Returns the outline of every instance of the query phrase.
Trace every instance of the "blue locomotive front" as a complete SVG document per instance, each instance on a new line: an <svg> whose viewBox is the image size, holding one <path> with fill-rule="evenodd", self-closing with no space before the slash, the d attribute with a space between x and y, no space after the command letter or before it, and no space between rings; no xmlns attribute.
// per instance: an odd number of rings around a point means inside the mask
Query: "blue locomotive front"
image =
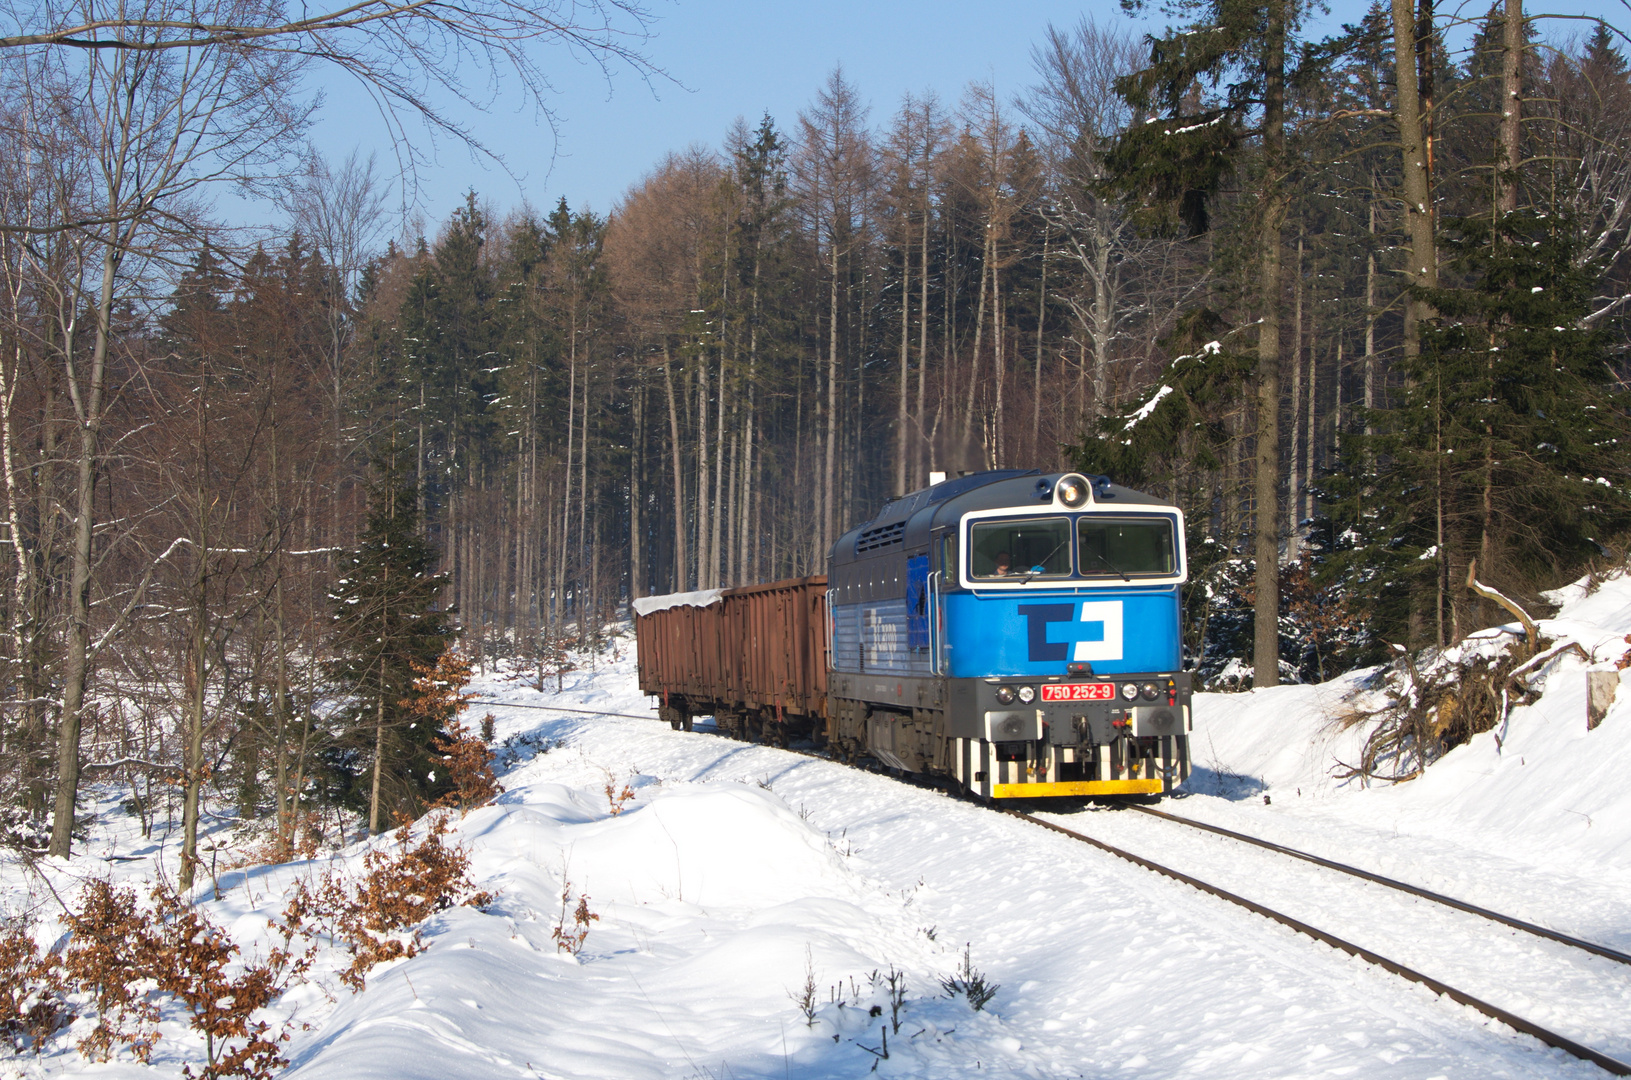
<svg viewBox="0 0 1631 1080"><path fill-rule="evenodd" d="M1186 577L1181 511L1102 477L1007 470L960 476L889 502L877 517L839 538L829 555L830 656L828 738L846 756L864 753L903 771L944 775L987 798L1162 794L1188 776L1191 687L1181 662L1179 589Z"/></svg>

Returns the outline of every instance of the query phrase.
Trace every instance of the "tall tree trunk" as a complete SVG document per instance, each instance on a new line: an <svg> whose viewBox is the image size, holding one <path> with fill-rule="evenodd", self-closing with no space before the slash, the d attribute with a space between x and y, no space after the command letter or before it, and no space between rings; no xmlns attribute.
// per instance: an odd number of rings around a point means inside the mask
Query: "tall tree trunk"
<svg viewBox="0 0 1631 1080"><path fill-rule="evenodd" d="M1262 310L1258 347L1256 495L1254 687L1278 685L1279 533L1279 431L1282 279L1281 232L1287 212L1287 196L1284 188L1285 150L1284 128L1286 0L1270 0L1267 11L1269 25L1265 45L1265 96L1263 130L1265 173L1263 180L1260 290Z"/></svg>
<svg viewBox="0 0 1631 1080"><path fill-rule="evenodd" d="M926 482L928 443L924 432L926 376L928 365L929 315L929 281L928 268L930 212L925 191L920 242L919 363L916 389L915 422L913 436L916 451L914 455L915 469L908 488L916 488L918 484Z"/></svg>
<svg viewBox="0 0 1631 1080"><path fill-rule="evenodd" d="M1426 50L1420 41L1432 28L1419 26L1410 0L1391 0L1396 82L1396 111L1400 137L1403 200L1409 246L1406 282L1417 289L1429 289L1437 286L1437 263L1431 187L1430 156L1418 68L1418 53ZM1405 303L1403 352L1408 361L1420 356L1420 322L1433 314L1426 301L1412 294ZM1431 0L1422 0L1426 10L1431 11Z"/></svg>
<svg viewBox="0 0 1631 1080"><path fill-rule="evenodd" d="M379 662L379 681L377 693L375 742L369 806L369 834L376 837L380 832L380 807L381 781L384 746L386 688L386 658L382 655Z"/></svg>
<svg viewBox="0 0 1631 1080"><path fill-rule="evenodd" d="M1317 454L1316 447L1317 425L1317 366L1318 314L1317 297L1310 306L1307 352L1308 377L1304 492L1306 493L1307 506L1303 521L1315 514L1314 496L1314 482ZM1340 381L1340 365L1337 376Z"/></svg>
<svg viewBox="0 0 1631 1080"><path fill-rule="evenodd" d="M673 591L679 592L686 591L688 582L685 520L683 510L683 474L682 451L675 390L670 367L669 346L665 339L663 346L663 369L668 408L673 485L674 543L674 560Z"/></svg>
<svg viewBox="0 0 1631 1080"><path fill-rule="evenodd" d="M206 535L201 528L194 587L193 623L190 634L187 678L186 739L184 761L183 830L178 877L179 890L184 893L193 887L198 860L197 845L201 791L204 780L203 740L205 696L207 627L209 616L207 598L207 571L208 549L205 542ZM201 501L199 509L201 527L205 511Z"/></svg>
<svg viewBox="0 0 1631 1080"><path fill-rule="evenodd" d="M117 244L110 242L103 258L95 338L87 383L80 387L74 355L66 354L67 383L81 434L77 459L77 500L70 568L69 624L64 661L63 702L58 744L58 779L49 854L63 858L70 856L72 831L80 773L79 751L90 660L89 598L94 528L96 462L103 419L102 401L108 351L111 343L114 287L119 261Z"/></svg>
<svg viewBox="0 0 1631 1080"><path fill-rule="evenodd" d="M630 538L629 573L629 595L632 600L645 596L642 539L641 472L644 461L645 438L645 405L646 389L643 371L637 370L633 407L633 435L630 458L630 486L629 509Z"/></svg>
<svg viewBox="0 0 1631 1080"><path fill-rule="evenodd" d="M568 418L561 518L556 558L552 608L552 629L557 636L563 631L565 616L565 594L572 508L572 475L575 451L577 380L577 339L575 309L571 313L569 324L569 375Z"/></svg>
<svg viewBox="0 0 1631 1080"><path fill-rule="evenodd" d="M901 495L907 492L908 419L910 332L911 245L903 239L901 250L902 265L898 397L896 421L896 437L894 483L892 494ZM909 218L902 237L909 239Z"/></svg>
<svg viewBox="0 0 1631 1080"><path fill-rule="evenodd" d="M1367 437L1375 435L1372 412L1376 406L1376 393L1377 360L1375 336L1378 313L1376 303L1377 266L1375 249L1376 213L1375 183L1373 175L1372 194L1368 207L1367 226L1370 241L1366 262L1365 295L1364 379L1363 400L1366 413L1364 430ZM1374 470L1374 451L1367 446L1366 453L1367 473Z"/></svg>
<svg viewBox="0 0 1631 1080"><path fill-rule="evenodd" d="M1522 68L1526 31L1522 0L1505 0L1502 32L1503 47L1502 64L1502 114L1499 132L1499 159L1496 165L1496 208L1499 213L1511 213L1518 208L1519 171L1521 164Z"/></svg>
<svg viewBox="0 0 1631 1080"><path fill-rule="evenodd" d="M583 577L582 557L587 553L593 558L598 557L598 551L591 549L593 537L585 532L589 494L587 470L590 394L592 370L591 356L586 355L584 364L582 413L580 419L578 527L578 540L576 552L580 561L577 568L575 592L579 597L578 610L578 632L580 645L585 642L587 609L582 599Z"/></svg>
<svg viewBox="0 0 1631 1080"><path fill-rule="evenodd" d="M991 269L992 255L992 230L988 227L985 232L982 254L974 339L968 370L968 381L961 429L962 451L965 455L972 444L973 417L978 383L978 370L986 310L986 282Z"/></svg>
<svg viewBox="0 0 1631 1080"><path fill-rule="evenodd" d="M993 320L993 367L995 387L995 429L988 461L990 467L996 467L1004 463L1005 409L1004 393L1006 381L1005 331L1004 314L1000 299L1000 272L994 265L992 274Z"/></svg>
<svg viewBox="0 0 1631 1080"><path fill-rule="evenodd" d="M822 519L819 529L820 542L818 557L824 557L837 534L836 485L836 450L838 438L837 413L837 398L839 379L839 255L836 235L830 241L829 350L827 369L826 434L823 485L824 498Z"/></svg>
<svg viewBox="0 0 1631 1080"><path fill-rule="evenodd" d="M1111 246L1104 238L1105 216L1108 212L1101 205L1096 211L1100 218L1100 228L1095 233L1094 303L1090 335L1094 354L1093 377L1094 402L1093 414L1096 418L1105 416L1110 409L1109 370L1112 332L1114 315L1111 282Z"/></svg>
<svg viewBox="0 0 1631 1080"><path fill-rule="evenodd" d="M716 382L716 406L712 511L709 515L710 588L721 587L723 566L721 544L721 523L728 511L727 505L725 447L726 415L725 358L722 349Z"/></svg>
<svg viewBox="0 0 1631 1080"><path fill-rule="evenodd" d="M695 375L695 425L697 452L697 485L695 535L696 553L696 585L700 590L713 587L710 575L711 557L708 544L709 509L712 503L712 493L710 489L711 473L709 461L709 379L705 362L700 360Z"/></svg>
<svg viewBox="0 0 1631 1080"><path fill-rule="evenodd" d="M1040 428L1044 331L1047 300L1047 277L1051 238L1049 225L1045 222L1040 277L1035 358L1033 374L1033 410L1031 430L1031 444L1032 464L1042 468L1043 463L1040 448Z"/></svg>
<svg viewBox="0 0 1631 1080"><path fill-rule="evenodd" d="M1303 264L1304 250L1303 229L1300 224L1293 284L1294 329L1291 356L1292 376L1288 489L1289 518L1290 530L1287 542L1287 563L1297 561L1299 544L1298 525L1301 519L1301 500L1299 442L1302 405L1302 373L1304 306Z"/></svg>

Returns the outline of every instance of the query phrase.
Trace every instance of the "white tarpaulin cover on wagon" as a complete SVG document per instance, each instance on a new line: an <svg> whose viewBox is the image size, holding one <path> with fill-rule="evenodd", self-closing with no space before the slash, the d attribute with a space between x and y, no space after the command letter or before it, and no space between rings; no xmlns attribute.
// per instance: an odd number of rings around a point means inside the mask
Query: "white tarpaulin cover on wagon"
<svg viewBox="0 0 1631 1080"><path fill-rule="evenodd" d="M644 616L659 611L682 606L707 607L719 602L724 590L718 589L711 589L638 598L633 601L633 608L638 615Z"/></svg>

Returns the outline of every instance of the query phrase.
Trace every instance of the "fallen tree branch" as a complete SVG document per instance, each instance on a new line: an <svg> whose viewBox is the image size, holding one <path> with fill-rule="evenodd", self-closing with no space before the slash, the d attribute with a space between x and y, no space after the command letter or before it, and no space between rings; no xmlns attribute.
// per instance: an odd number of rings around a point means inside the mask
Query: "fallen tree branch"
<svg viewBox="0 0 1631 1080"><path fill-rule="evenodd" d="M1587 663L1592 663L1594 658L1578 642L1571 640L1554 646L1549 649L1530 658L1511 672L1511 676L1514 680L1527 669L1542 665L1547 661L1571 649L1578 653Z"/></svg>
<svg viewBox="0 0 1631 1080"><path fill-rule="evenodd" d="M1466 586L1476 594L1497 604L1515 616L1521 623L1527 636L1531 654L1538 648L1539 640L1538 630L1533 620L1517 603L1496 590L1476 580L1476 569L1477 559L1472 559L1469 564Z"/></svg>

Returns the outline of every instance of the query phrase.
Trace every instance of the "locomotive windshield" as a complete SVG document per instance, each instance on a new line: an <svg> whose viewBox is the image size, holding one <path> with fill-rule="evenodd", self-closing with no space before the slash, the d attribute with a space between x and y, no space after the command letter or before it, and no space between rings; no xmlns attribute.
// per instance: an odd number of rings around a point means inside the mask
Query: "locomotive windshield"
<svg viewBox="0 0 1631 1080"><path fill-rule="evenodd" d="M1128 519L1081 516L1077 522L1080 573L1087 577L1145 575L1166 576L1176 573L1173 524L1166 518Z"/></svg>
<svg viewBox="0 0 1631 1080"><path fill-rule="evenodd" d="M970 571L973 577L996 578L1011 576L1064 577L1071 573L1070 542L1070 524L1067 518L1031 518L1022 520L973 524L971 531Z"/></svg>
<svg viewBox="0 0 1631 1080"><path fill-rule="evenodd" d="M1012 578L1015 585L1038 579L1081 578L1098 580L1170 577L1179 573L1176 522L1166 515L1114 516L1090 513L1065 517L1041 516L970 522L968 572L971 579L994 582Z"/></svg>

